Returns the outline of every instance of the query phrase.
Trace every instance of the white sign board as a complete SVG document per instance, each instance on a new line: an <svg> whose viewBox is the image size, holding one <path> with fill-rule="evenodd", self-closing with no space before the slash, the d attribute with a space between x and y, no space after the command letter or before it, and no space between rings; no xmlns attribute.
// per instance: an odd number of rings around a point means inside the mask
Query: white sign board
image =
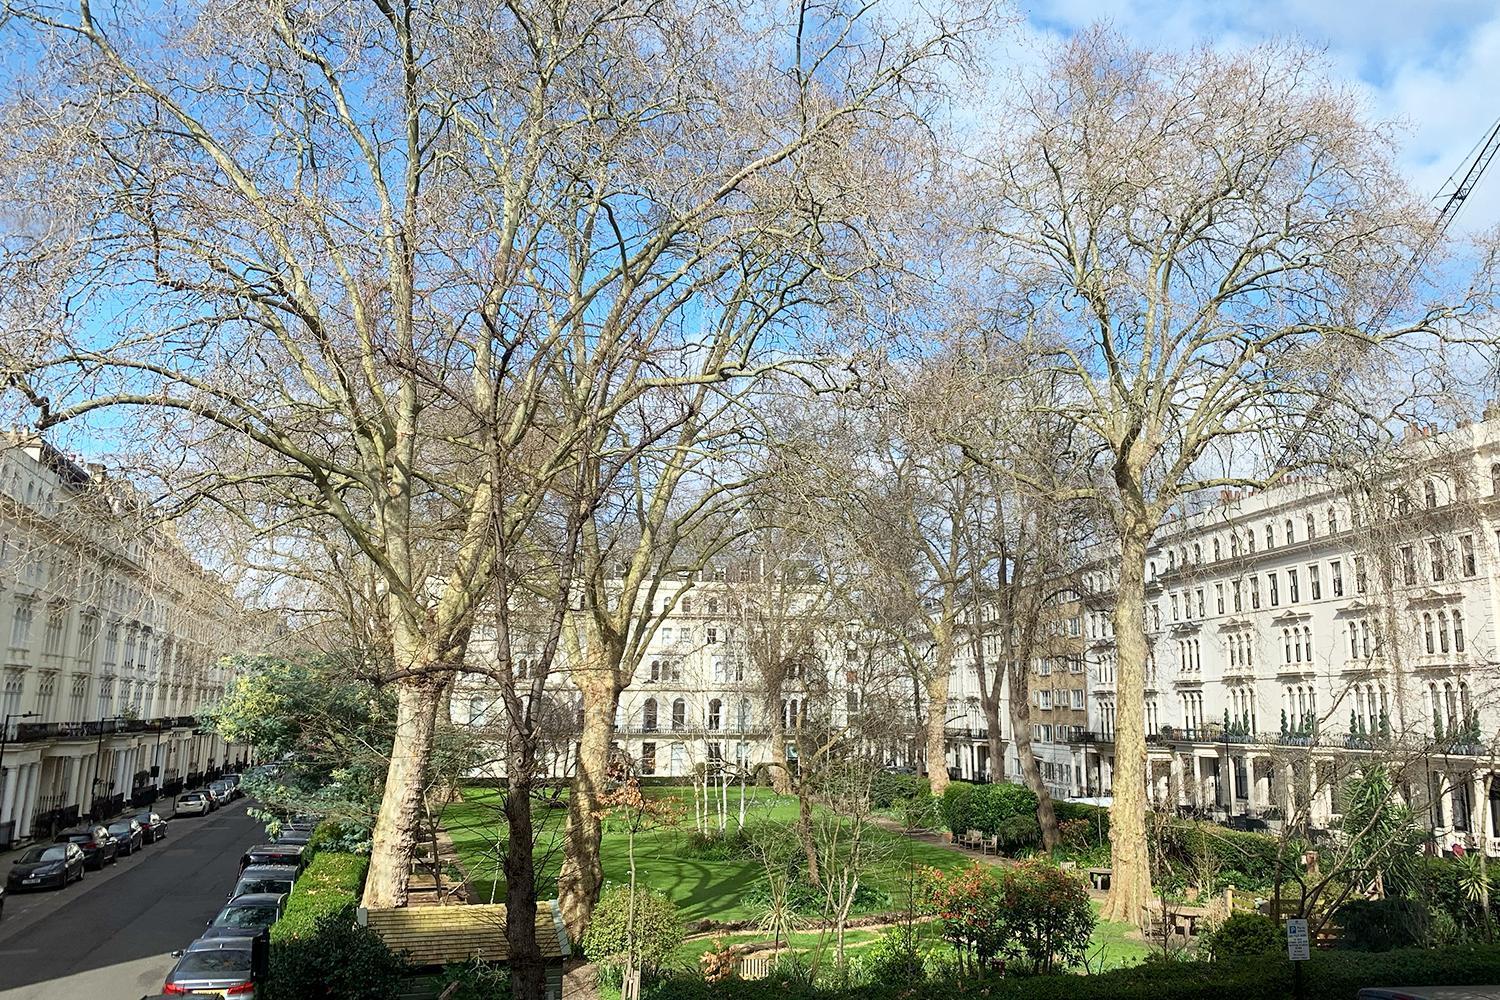
<svg viewBox="0 0 1500 1000"><path fill-rule="evenodd" d="M1286 923L1287 949L1290 961L1306 961L1310 959L1310 946L1308 921L1304 919L1288 919Z"/></svg>

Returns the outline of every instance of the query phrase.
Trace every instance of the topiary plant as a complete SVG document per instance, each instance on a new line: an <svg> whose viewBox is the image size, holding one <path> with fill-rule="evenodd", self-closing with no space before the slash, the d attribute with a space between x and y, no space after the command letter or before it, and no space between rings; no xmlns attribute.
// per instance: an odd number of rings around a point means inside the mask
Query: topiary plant
<svg viewBox="0 0 1500 1000"><path fill-rule="evenodd" d="M634 951L638 967L644 974L652 974L662 967L683 940L684 930L675 906L667 896L654 889L636 888L633 918ZM602 893L582 940L583 949L591 960L617 973L625 968L631 949L631 894L628 886L611 886Z"/></svg>
<svg viewBox="0 0 1500 1000"><path fill-rule="evenodd" d="M1200 942L1200 948L1215 959L1222 959L1270 954L1279 952L1285 943L1285 937L1277 923L1266 915L1253 912L1235 912Z"/></svg>

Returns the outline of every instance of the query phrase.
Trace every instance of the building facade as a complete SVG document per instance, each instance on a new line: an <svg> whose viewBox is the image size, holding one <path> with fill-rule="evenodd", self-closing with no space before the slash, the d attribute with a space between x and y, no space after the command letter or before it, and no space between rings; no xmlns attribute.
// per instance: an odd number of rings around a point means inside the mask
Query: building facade
<svg viewBox="0 0 1500 1000"><path fill-rule="evenodd" d="M1425 818L1438 848L1499 849L1500 786L1492 779L1498 726L1496 617L1500 615L1500 423L1492 410L1484 421L1444 433L1412 432L1389 462L1374 460L1358 479L1337 485L1301 480L1251 494L1223 493L1216 503L1163 526L1148 552L1146 617L1149 643L1145 704L1150 799L1158 806L1233 818L1278 819L1296 811L1317 827L1331 827L1341 811L1340 781L1375 759L1397 767L1403 798ZM1107 794L1111 787L1116 719L1116 656L1111 617L1116 570L1106 556L1085 573L1084 629L1090 685L1089 726L1083 742L1090 785Z"/></svg>
<svg viewBox="0 0 1500 1000"><path fill-rule="evenodd" d="M0 726L4 727L0 764L0 847L46 836L89 815L111 815L133 802L144 802L198 783L244 756L247 748L232 748L198 726L196 712L217 699L230 680L219 661L234 639L235 606L225 587L197 565L167 531L147 526L132 508L133 497L123 484L111 482L100 467L86 467L42 441L12 435L0 453L0 628L6 639L0 682Z"/></svg>

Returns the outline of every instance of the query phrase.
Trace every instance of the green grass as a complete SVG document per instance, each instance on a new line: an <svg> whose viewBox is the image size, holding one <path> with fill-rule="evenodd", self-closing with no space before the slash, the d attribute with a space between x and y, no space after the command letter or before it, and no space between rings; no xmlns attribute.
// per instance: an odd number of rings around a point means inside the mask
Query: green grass
<svg viewBox="0 0 1500 1000"><path fill-rule="evenodd" d="M762 877L762 868L752 860L706 860L683 856L679 844L693 826L691 788L664 787L646 789L651 796L680 798L685 820L677 826L639 834L636 843L638 877L641 883L663 892L676 903L684 920L711 919L721 921L748 920L760 915L740 901L744 891ZM493 789L467 788L462 801L451 803L442 818L468 871L471 885L482 901L503 900L503 885L496 861L496 840L504 836L499 794ZM869 877L870 884L897 899L904 898L902 871L911 863L954 871L967 865L972 859L957 849L918 842L880 828L871 833L887 857L882 869ZM554 878L561 865L561 834L565 817L563 808L534 810L538 858L544 879ZM796 819L796 800L761 788L747 789L747 822L768 821L790 824ZM628 838L625 832L607 827L601 844L605 880L623 884L629 881ZM731 794L731 824L736 823L737 792Z"/></svg>
<svg viewBox="0 0 1500 1000"><path fill-rule="evenodd" d="M1092 936L1089 956L1091 961L1101 961L1104 968L1108 969L1137 964L1146 958L1150 950L1134 926L1127 923L1111 922L1100 920ZM1100 907L1096 900L1091 903L1097 916Z"/></svg>

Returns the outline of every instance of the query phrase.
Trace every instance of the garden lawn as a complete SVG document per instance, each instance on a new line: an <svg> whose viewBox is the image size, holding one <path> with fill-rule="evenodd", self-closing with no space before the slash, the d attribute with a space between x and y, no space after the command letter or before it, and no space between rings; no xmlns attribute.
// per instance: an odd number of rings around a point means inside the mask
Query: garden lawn
<svg viewBox="0 0 1500 1000"><path fill-rule="evenodd" d="M684 820L673 827L639 833L635 846L639 884L660 890L675 902L684 921L706 919L728 922L758 918L757 909L742 903L743 893L762 877L762 867L750 860L705 860L690 856L680 848L693 829L691 788L655 787L645 789L648 796L680 799ZM447 806L441 822L450 835L480 901L503 901L504 890L498 861L504 848L504 827L499 792L488 787L464 788L462 800ZM960 850L916 841L882 828L872 828L870 835L889 850L885 870L871 874L868 883L890 895L894 904L875 908L881 911L902 905L906 884L901 874L909 863L954 871L972 860ZM543 896L552 894L562 859L561 836L567 810L537 804L534 815L543 883L538 889ZM770 820L790 825L796 818L796 799L761 788L747 789L747 822ZM607 824L601 846L605 881L629 884L628 836ZM738 790L730 790L730 824L737 822Z"/></svg>

